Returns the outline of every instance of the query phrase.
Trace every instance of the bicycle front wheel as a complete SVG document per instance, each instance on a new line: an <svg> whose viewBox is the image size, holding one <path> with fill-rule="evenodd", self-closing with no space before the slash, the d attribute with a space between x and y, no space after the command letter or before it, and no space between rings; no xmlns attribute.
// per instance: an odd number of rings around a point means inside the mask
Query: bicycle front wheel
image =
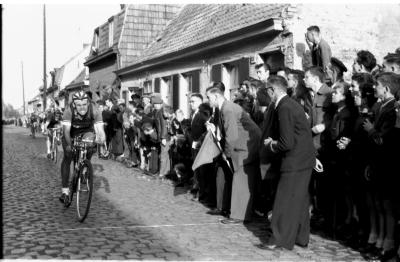
<svg viewBox="0 0 400 262"><path fill-rule="evenodd" d="M58 147L57 140L55 139L53 139L52 144L52 148L51 152L52 156L52 159L54 163L57 163L58 151Z"/></svg>
<svg viewBox="0 0 400 262"><path fill-rule="evenodd" d="M82 164L80 165L78 173L76 193L77 214L79 222L83 222L87 216L90 208L93 190L93 170L92 165L89 160L84 160Z"/></svg>

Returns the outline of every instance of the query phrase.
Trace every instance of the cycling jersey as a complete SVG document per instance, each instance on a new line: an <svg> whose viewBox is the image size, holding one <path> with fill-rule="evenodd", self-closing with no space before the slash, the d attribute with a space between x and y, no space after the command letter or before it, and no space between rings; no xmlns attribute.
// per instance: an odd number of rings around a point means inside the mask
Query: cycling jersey
<svg viewBox="0 0 400 262"><path fill-rule="evenodd" d="M87 113L83 117L71 106L65 109L62 120L63 125L71 126L70 134L72 138L73 137L83 133L90 132L94 132L94 124L102 123L102 115L100 111L95 107L91 104L89 104Z"/></svg>
<svg viewBox="0 0 400 262"><path fill-rule="evenodd" d="M34 123L37 122L39 117L38 116L36 113L32 113L30 117L30 123Z"/></svg>
<svg viewBox="0 0 400 262"><path fill-rule="evenodd" d="M62 113L60 109L56 108L56 109L48 111L47 114L46 118L49 123L47 127L48 128L54 128L55 125L59 124L62 119Z"/></svg>

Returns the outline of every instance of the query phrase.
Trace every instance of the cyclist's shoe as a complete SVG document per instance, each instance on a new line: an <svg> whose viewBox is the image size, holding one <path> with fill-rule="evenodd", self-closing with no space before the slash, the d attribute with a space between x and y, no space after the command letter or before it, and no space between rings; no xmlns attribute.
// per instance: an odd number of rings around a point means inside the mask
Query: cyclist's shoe
<svg viewBox="0 0 400 262"><path fill-rule="evenodd" d="M48 159L51 159L52 157L51 153L48 153L47 156Z"/></svg>
<svg viewBox="0 0 400 262"><path fill-rule="evenodd" d="M70 201L69 199L69 195L64 193L62 193L62 194L59 198L60 202L64 204L64 205L68 205Z"/></svg>

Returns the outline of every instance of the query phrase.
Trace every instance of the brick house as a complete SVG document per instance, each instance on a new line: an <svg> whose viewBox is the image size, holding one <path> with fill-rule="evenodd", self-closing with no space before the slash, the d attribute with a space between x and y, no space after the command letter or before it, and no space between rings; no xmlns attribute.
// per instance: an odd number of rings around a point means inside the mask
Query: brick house
<svg viewBox="0 0 400 262"><path fill-rule="evenodd" d="M310 65L310 54L304 38L307 27L311 25L320 25L323 37L331 46L333 55L343 61L350 69L357 50L368 49L379 58L399 45L392 39L400 39L399 9L399 5L361 6L335 5L245 4L234 5L185 5L176 18L171 21L163 32L142 54L139 58L127 66L116 71L123 88L133 89L139 87L145 93L159 93L165 102L188 113L188 95L193 92L204 92L212 81L223 81L227 88L225 96L229 98L231 94L246 77L250 76L256 78L255 65L262 62L270 63L273 72L284 66L303 70Z"/></svg>
<svg viewBox="0 0 400 262"><path fill-rule="evenodd" d="M106 96L120 97L122 96L126 98L129 91L126 89L122 89L119 80L113 72L124 67L140 55L142 50L148 45L173 17L179 9L179 5L153 4L151 5L121 5L121 11L117 14L109 18L109 20L95 29L90 54L85 64L89 69L89 88L93 95L93 100L97 100Z"/></svg>

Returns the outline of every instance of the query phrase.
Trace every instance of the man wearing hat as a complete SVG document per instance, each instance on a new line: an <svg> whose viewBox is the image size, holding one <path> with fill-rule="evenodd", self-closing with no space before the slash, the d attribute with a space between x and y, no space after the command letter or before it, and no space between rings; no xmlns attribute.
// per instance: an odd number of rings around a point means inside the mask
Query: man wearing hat
<svg viewBox="0 0 400 262"><path fill-rule="evenodd" d="M161 178L162 177L168 174L170 170L170 159L169 152L170 146L169 142L170 138L167 128L167 121L164 116L163 100L158 96L154 96L151 98L151 102L154 108L153 112L154 116L155 125L158 136L158 141L161 147L160 158L160 170L159 174Z"/></svg>
<svg viewBox="0 0 400 262"><path fill-rule="evenodd" d="M112 114L111 120L111 124L114 134L112 137L111 142L111 152L116 159L116 160L121 161L123 160L124 155L123 128L123 116L122 118L123 111L120 109L123 109L125 102L123 99L118 99L116 105L113 106L111 110Z"/></svg>
<svg viewBox="0 0 400 262"><path fill-rule="evenodd" d="M332 57L331 60L331 62L328 68L328 72L327 73L330 79L332 85L341 80L343 80L343 73L346 72L347 72L347 68L343 63L343 62L338 59L334 57Z"/></svg>

